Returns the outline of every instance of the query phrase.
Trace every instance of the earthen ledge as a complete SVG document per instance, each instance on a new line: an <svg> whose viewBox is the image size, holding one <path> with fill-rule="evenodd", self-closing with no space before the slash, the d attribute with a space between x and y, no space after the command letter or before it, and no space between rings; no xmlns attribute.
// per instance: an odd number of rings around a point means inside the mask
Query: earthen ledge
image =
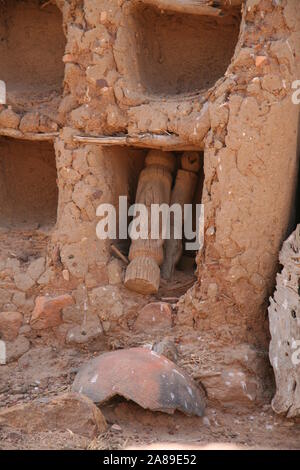
<svg viewBox="0 0 300 470"><path fill-rule="evenodd" d="M12 129L6 129L0 128L0 136L18 139L24 140L37 141L54 141L56 137L58 137L59 133L57 132L34 133L24 133L18 130Z"/></svg>

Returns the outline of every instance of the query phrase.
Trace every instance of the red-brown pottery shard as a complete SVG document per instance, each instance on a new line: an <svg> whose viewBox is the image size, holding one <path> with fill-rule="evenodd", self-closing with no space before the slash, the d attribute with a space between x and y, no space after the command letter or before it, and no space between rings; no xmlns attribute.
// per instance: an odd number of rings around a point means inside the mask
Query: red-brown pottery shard
<svg viewBox="0 0 300 470"><path fill-rule="evenodd" d="M96 403L102 404L117 395L133 401L145 409L170 413L179 410L188 415L202 416L205 408L205 392L189 376L171 361L146 348L131 348L105 353L84 365L79 371L72 386L72 391L84 394Z"/></svg>

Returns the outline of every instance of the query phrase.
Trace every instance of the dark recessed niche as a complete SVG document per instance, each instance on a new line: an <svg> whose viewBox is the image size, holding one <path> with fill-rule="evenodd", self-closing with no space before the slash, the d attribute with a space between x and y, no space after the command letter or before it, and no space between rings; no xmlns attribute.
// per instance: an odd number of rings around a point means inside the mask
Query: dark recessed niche
<svg viewBox="0 0 300 470"><path fill-rule="evenodd" d="M53 144L46 142L36 142L24 141L7 138L0 138L0 227L9 228L24 228L28 229L41 227L48 228L53 227L56 222L58 199L57 176L55 155Z"/></svg>
<svg viewBox="0 0 300 470"><path fill-rule="evenodd" d="M131 10L135 33L135 48L137 56L137 61L139 80L146 94L168 96L183 94L189 94L208 89L223 75L231 62L239 36L240 16L237 11L219 18L179 13L168 11L161 11L154 6L139 3Z"/></svg>
<svg viewBox="0 0 300 470"><path fill-rule="evenodd" d="M25 108L37 102L42 102L48 97L53 98L53 94L61 94L64 71L64 66L62 59L65 48L65 37L63 33L62 14L56 6L49 3L42 7L40 0L2 0L0 8L0 50L1 64L0 79L6 81L8 103Z"/></svg>

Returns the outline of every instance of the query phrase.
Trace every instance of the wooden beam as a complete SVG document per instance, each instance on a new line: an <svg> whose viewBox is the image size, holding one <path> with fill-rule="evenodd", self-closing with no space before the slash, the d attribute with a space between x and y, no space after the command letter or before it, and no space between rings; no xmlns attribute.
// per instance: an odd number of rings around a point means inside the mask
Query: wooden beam
<svg viewBox="0 0 300 470"><path fill-rule="evenodd" d="M246 0L214 0L214 2L215 6L226 7L233 7L242 6L243 3L246 3Z"/></svg>
<svg viewBox="0 0 300 470"><path fill-rule="evenodd" d="M148 148L157 149L165 151L173 151L196 150L203 150L204 146L202 143L197 146L182 140L179 136L171 134L164 134L166 135L159 134L143 133L143 134L116 136L87 136L77 135L73 136L73 140L78 143L95 144L103 146L129 146L141 148Z"/></svg>
<svg viewBox="0 0 300 470"><path fill-rule="evenodd" d="M112 252L117 256L127 265L129 264L128 258L124 255L121 252L114 244L110 244L112 245L110 247Z"/></svg>
<svg viewBox="0 0 300 470"><path fill-rule="evenodd" d="M151 4L156 6L162 10L168 10L186 13L213 16L218 16L222 14L222 10L218 8L212 6L213 1L199 0L143 0L143 3Z"/></svg>
<svg viewBox="0 0 300 470"><path fill-rule="evenodd" d="M18 130L5 128L0 128L0 136L8 137L17 139L35 141L54 141L56 137L58 137L59 133L57 132L41 133L24 133Z"/></svg>

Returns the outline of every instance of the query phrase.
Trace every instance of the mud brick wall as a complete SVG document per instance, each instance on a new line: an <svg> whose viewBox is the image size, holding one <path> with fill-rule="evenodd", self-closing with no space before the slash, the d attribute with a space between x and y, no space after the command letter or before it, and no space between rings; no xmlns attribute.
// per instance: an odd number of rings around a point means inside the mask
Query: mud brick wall
<svg viewBox="0 0 300 470"><path fill-rule="evenodd" d="M31 100L36 84L30 82L31 77L24 72L22 87L28 90L28 99L20 101L19 84L9 90L9 104L0 106L0 139L46 140L55 149L58 187L57 225L45 236L35 235L35 252L24 259L12 255L6 246L9 232L2 233L0 309L21 312L25 320L20 335L34 342L53 334L63 343L71 344L78 332L84 314L93 340L93 332L105 332L106 340L118 337L117 346L135 341L131 326L139 308L151 299L128 292L122 285L123 264L112 257L108 241L99 240L96 235L96 208L101 203L117 204L119 195L128 195L133 203L139 173L143 167L146 150L79 143L73 137L143 133L170 135L196 150L204 150L204 183L202 201L205 204L205 248L197 255L197 283L180 299L175 318L174 334L183 335L192 332L209 336L220 348L241 344L265 350L268 341L267 300L274 287L279 249L294 221L292 219L300 150L297 147L299 107L292 104L292 82L300 77L300 10L297 0L237 0L232 7L226 1L221 2L226 12L224 16L184 13L170 7L171 2L133 0L56 0L56 5L45 5L37 14L35 1L31 2L35 16L41 11L60 15L64 37L55 33L56 52L59 52L64 65L63 91L58 86L62 77L60 65L56 74L48 63L53 80L47 81L42 70L39 72L36 49L38 42L28 44L28 50L37 69L36 79L41 85L41 95ZM37 331L29 325L36 296L70 294L74 303L65 307L56 325ZM7 50L4 78L10 84L19 78L16 59L11 59ZM13 15L9 6L1 10L1 15ZM154 28L159 41L151 33ZM224 354L215 360L224 361ZM22 2L13 3L19 9Z"/></svg>
<svg viewBox="0 0 300 470"><path fill-rule="evenodd" d="M222 333L231 338L242 336L245 340L263 341L266 315L266 301L273 287L279 248L287 232L292 209L297 170L297 135L299 109L291 102L291 85L299 73L299 13L296 2L249 1L244 5L233 59L226 72L208 91L204 88L195 98L181 93L176 101L172 90L160 88L152 101L148 96L147 83L138 84L134 61L140 60L140 67L148 62L142 56L139 27L146 20L159 15L152 5L146 14L136 2L85 1L81 4L72 3L64 5L64 20L67 26L65 93L60 109L66 115L66 124L70 126L62 135L70 136L79 130L91 134L111 134L123 131L162 131L175 132L189 142L205 141L205 177L203 199L206 211L206 232L204 250L198 257L199 284L186 296L179 319L181 323L194 321L199 329L222 329ZM94 202L110 201L114 198L107 185L116 175L111 172L111 161L98 147L81 147L79 153L89 155L101 155L95 159L105 170L101 172L102 178L107 178L106 184L101 183L102 197ZM234 32L239 16L235 10L224 28ZM70 163L70 178L80 178L74 171ZM85 192L96 190L97 184L93 187L86 185ZM74 213L79 212L73 201ZM144 37L147 45L151 40Z"/></svg>

